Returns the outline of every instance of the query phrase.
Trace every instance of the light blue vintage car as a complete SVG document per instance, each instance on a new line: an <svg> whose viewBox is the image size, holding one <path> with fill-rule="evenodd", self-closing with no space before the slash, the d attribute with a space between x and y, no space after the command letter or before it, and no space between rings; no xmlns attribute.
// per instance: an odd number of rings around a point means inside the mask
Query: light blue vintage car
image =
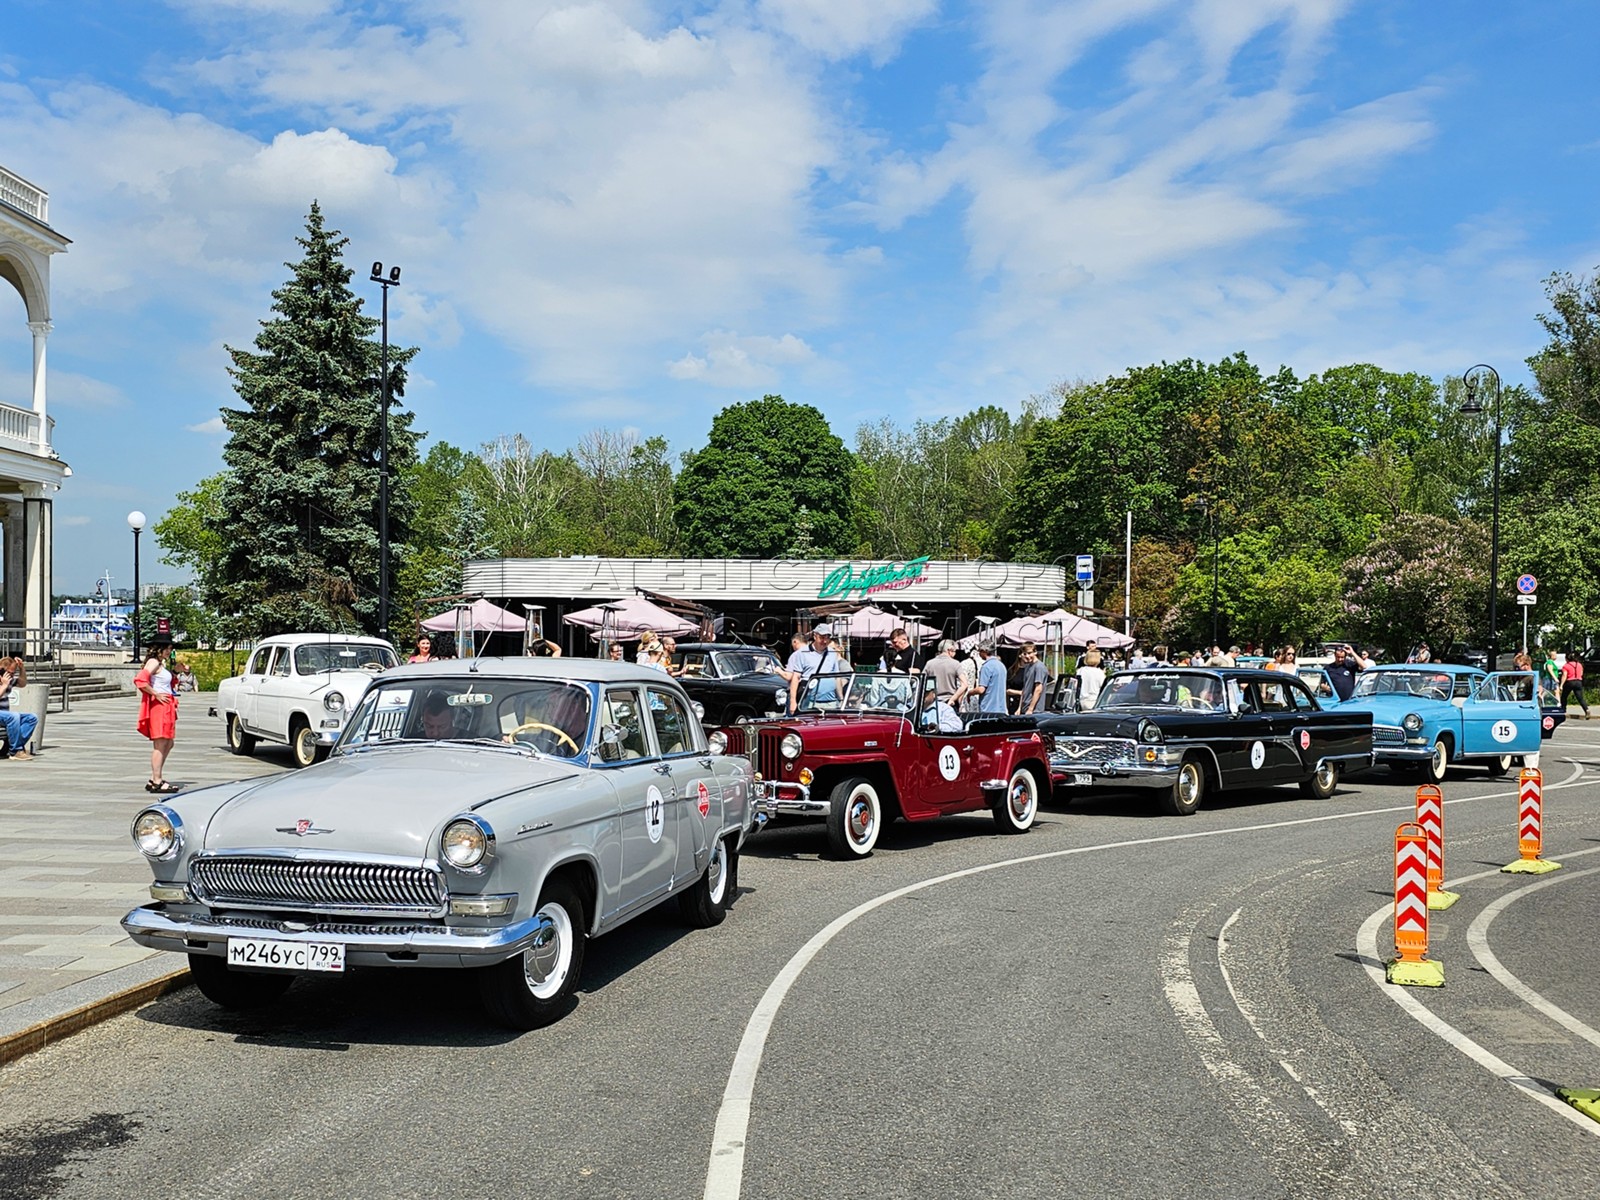
<svg viewBox="0 0 1600 1200"><path fill-rule="evenodd" d="M1375 665L1359 674L1350 700L1337 702L1323 672L1304 667L1299 674L1316 690L1323 705L1371 713L1375 762L1399 772L1421 774L1434 783L1443 780L1449 765L1479 765L1495 776L1506 774L1520 760L1535 766L1545 732L1532 672L1488 672L1466 665L1424 663Z"/></svg>
<svg viewBox="0 0 1600 1200"><path fill-rule="evenodd" d="M686 923L702 927L720 923L736 893L738 855L753 822L749 760L711 754L692 704L675 679L636 665L561 658L447 661L398 667L379 676L361 698L329 760L292 774L197 789L144 809L133 819L133 839L152 867L151 903L127 913L122 927L140 945L186 954L196 985L224 1007L251 1007L275 1000L298 975L364 966L469 968L494 1019L513 1028L532 1028L555 1020L571 1005L589 941L668 900L675 901Z"/></svg>

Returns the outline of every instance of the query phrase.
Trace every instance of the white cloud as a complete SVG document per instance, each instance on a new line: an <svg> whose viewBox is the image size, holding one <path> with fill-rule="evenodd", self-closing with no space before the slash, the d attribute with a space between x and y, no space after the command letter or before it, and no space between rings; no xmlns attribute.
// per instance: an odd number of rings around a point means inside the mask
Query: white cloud
<svg viewBox="0 0 1600 1200"><path fill-rule="evenodd" d="M216 435L225 432L225 426L221 414L201 423L185 425L185 429L191 432L209 435Z"/></svg>
<svg viewBox="0 0 1600 1200"><path fill-rule="evenodd" d="M870 0L864 3L841 3L836 0L760 0L759 13L765 23L792 38L806 48L834 59L867 52L880 63L890 56L905 33L937 12L938 0Z"/></svg>
<svg viewBox="0 0 1600 1200"><path fill-rule="evenodd" d="M814 350L801 339L789 333L776 338L767 336L741 336L725 329L707 333L701 340L705 347L704 355L688 354L666 367L671 378L727 388L770 388L782 378L781 368L811 363L816 357Z"/></svg>

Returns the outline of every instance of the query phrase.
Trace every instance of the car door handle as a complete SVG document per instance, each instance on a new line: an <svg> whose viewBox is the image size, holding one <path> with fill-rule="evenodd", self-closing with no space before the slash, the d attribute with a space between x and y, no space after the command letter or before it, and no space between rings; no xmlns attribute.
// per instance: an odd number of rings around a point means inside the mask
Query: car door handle
<svg viewBox="0 0 1600 1200"><path fill-rule="evenodd" d="M961 749L963 754L969 754L973 752L974 747L971 743L962 747Z"/></svg>
<svg viewBox="0 0 1600 1200"><path fill-rule="evenodd" d="M671 775L671 766L665 763L661 763L652 768L657 774L667 775Z"/></svg>

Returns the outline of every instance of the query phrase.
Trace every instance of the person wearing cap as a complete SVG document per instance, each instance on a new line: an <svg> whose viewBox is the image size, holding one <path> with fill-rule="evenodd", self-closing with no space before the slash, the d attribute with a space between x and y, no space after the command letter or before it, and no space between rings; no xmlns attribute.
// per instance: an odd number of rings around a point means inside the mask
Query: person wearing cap
<svg viewBox="0 0 1600 1200"><path fill-rule="evenodd" d="M137 731L151 741L151 775L144 790L151 793L168 794L179 792L179 786L164 780L164 766L175 740L177 701L172 672L168 668L166 661L172 645L171 634L158 632L151 640L141 669L134 679L135 688L141 696Z"/></svg>
<svg viewBox="0 0 1600 1200"><path fill-rule="evenodd" d="M789 676L790 712L796 711L803 684L814 676L839 672L844 666L833 652L828 634L819 627L811 631L810 647L794 651L785 665ZM831 679L817 682L813 698L817 701L832 701L837 698L836 685Z"/></svg>

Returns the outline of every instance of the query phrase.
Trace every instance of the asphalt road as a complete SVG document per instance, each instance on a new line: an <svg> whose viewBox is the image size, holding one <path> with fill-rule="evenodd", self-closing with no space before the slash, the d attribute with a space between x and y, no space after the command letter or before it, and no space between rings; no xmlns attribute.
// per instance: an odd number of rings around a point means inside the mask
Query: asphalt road
<svg viewBox="0 0 1600 1200"><path fill-rule="evenodd" d="M1375 772L1320 803L1285 789L1214 798L1192 819L1154 816L1142 799L1102 797L1049 807L1032 834L1005 838L985 815L889 829L872 858L856 865L824 859L821 826L784 825L751 841L730 919L713 931L687 932L663 909L592 945L578 1007L553 1028L516 1037L485 1026L464 980L449 973L374 971L297 983L280 1008L248 1016L220 1012L191 989L0 1069L0 1195L14 1199L143 1195L425 1197L1074 1197L1533 1197L1590 1193L1600 1173L1600 1125L1546 1095L1555 1086L1600 1087L1600 953L1593 931L1600 874L1600 729L1577 721L1546 746L1546 855L1566 865L1541 878L1499 873L1516 853L1514 783L1456 771L1446 785L1446 873L1462 900L1433 918L1432 956L1445 964L1444 990L1397 989L1380 982L1389 942L1394 827L1411 812L1413 787Z"/></svg>

